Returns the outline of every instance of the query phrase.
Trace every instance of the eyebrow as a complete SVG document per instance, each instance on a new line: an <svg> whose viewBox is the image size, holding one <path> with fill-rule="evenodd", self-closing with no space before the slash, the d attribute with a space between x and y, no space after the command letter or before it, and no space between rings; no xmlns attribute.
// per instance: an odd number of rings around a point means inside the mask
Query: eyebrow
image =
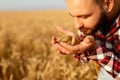
<svg viewBox="0 0 120 80"><path fill-rule="evenodd" d="M81 14L77 15L72 15L69 11L68 13L70 16L75 17L75 16L78 17L85 16L83 15L79 15Z"/></svg>
<svg viewBox="0 0 120 80"><path fill-rule="evenodd" d="M86 16L87 15L88 16L92 14L90 13L91 14L83 14L79 15L81 14L77 15L76 16L77 17ZM73 17L76 17L74 16L76 15L72 15L69 11L68 13L69 15Z"/></svg>

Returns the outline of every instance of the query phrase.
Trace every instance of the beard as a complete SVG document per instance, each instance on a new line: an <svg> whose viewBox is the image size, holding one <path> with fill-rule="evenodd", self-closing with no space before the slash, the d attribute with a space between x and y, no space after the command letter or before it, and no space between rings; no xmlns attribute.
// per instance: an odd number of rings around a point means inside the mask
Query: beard
<svg viewBox="0 0 120 80"><path fill-rule="evenodd" d="M108 18L106 13L104 9L101 9L100 17L97 24L93 26L95 28L90 28L84 27L79 29L83 34L88 35L93 35L94 34L99 30L104 33L105 33L108 28L109 28L107 24L108 24Z"/></svg>
<svg viewBox="0 0 120 80"><path fill-rule="evenodd" d="M102 33L106 33L106 29L107 31L109 27L108 26L108 18L106 13L104 9L101 9L101 16L98 22L95 26L95 28L91 31L90 35L91 35L95 34L99 29Z"/></svg>

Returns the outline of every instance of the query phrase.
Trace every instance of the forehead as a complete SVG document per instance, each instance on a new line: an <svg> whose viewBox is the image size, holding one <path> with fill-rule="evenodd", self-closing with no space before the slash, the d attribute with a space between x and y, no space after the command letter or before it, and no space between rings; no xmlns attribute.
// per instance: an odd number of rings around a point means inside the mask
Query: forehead
<svg viewBox="0 0 120 80"><path fill-rule="evenodd" d="M67 5L69 13L70 12L74 12L75 13L79 12L80 13L85 12L86 13L92 11L93 11L97 4L96 4L95 0L66 0Z"/></svg>
<svg viewBox="0 0 120 80"><path fill-rule="evenodd" d="M98 4L94 1L96 0L67 0L66 3L67 1L67 5L69 9L73 9L76 8L74 9L79 8L79 9L86 8L91 8L95 6L96 5Z"/></svg>
<svg viewBox="0 0 120 80"><path fill-rule="evenodd" d="M82 3L80 4L88 3L86 4L90 3L88 4L92 3L96 3L96 0L66 0L67 2L74 3Z"/></svg>

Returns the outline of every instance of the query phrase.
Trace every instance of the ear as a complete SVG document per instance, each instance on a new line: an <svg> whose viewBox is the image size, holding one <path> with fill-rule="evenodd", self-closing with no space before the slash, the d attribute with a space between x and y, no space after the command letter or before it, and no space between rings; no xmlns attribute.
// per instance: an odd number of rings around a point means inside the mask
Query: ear
<svg viewBox="0 0 120 80"><path fill-rule="evenodd" d="M114 0L104 0L104 7L107 12L109 12L113 9L115 1L114 3Z"/></svg>

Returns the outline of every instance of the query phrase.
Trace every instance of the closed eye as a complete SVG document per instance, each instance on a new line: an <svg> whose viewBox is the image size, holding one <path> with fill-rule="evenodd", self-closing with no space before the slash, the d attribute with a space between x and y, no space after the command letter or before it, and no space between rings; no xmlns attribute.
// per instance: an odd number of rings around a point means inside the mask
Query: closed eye
<svg viewBox="0 0 120 80"><path fill-rule="evenodd" d="M88 18L91 14L79 15L72 15L72 14L68 12L69 15L73 17L76 17L84 19Z"/></svg>
<svg viewBox="0 0 120 80"><path fill-rule="evenodd" d="M84 15L80 16L77 17L84 19L85 19L89 17L91 15Z"/></svg>

